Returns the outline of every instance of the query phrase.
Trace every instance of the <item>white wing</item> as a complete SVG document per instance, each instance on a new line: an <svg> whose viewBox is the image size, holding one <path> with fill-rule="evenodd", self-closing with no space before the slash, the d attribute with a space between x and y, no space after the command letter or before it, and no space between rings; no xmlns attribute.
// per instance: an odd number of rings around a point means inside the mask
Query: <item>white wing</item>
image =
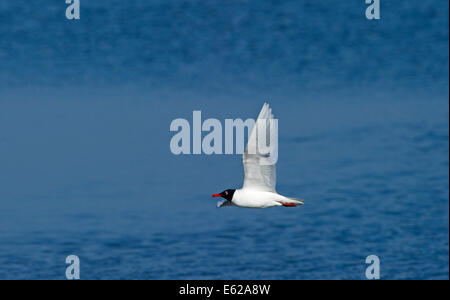
<svg viewBox="0 0 450 300"><path fill-rule="evenodd" d="M244 177L244 181L243 188L264 191L275 192L276 180L276 160L278 156L277 133L276 122L274 119L271 109L267 103L265 103L251 132L247 146L243 155Z"/></svg>

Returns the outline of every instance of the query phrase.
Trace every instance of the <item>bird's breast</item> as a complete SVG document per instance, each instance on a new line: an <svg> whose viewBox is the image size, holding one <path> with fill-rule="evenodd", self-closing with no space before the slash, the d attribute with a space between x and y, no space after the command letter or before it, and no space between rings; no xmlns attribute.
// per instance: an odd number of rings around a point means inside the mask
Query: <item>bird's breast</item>
<svg viewBox="0 0 450 300"><path fill-rule="evenodd" d="M240 189L242 190L236 190L232 201L234 205L242 207L257 208L262 208L279 205L280 204L276 201L280 195L274 193L262 191Z"/></svg>

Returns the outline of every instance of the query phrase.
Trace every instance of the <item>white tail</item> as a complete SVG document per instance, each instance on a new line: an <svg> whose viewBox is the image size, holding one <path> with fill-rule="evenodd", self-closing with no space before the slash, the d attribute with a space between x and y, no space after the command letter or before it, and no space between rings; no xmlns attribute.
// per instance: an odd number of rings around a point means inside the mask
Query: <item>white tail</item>
<svg viewBox="0 0 450 300"><path fill-rule="evenodd" d="M292 198L287 198L291 201L293 201L290 203L293 203L297 205L304 205L304 199Z"/></svg>

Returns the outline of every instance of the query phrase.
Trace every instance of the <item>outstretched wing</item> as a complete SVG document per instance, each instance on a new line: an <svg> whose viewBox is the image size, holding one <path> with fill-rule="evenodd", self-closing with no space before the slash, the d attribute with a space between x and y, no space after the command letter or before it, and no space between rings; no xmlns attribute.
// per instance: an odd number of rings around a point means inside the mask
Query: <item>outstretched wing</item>
<svg viewBox="0 0 450 300"><path fill-rule="evenodd" d="M265 103L252 130L243 156L244 176L244 181L243 188L264 191L275 192L276 180L276 160L278 156L277 133L277 126L271 109L267 103Z"/></svg>

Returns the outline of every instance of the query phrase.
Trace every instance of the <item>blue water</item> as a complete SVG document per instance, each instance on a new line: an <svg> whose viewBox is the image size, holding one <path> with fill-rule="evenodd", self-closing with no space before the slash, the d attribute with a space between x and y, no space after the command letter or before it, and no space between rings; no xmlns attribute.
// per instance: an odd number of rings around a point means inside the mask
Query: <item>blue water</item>
<svg viewBox="0 0 450 300"><path fill-rule="evenodd" d="M365 279L365 257L374 254L380 257L382 279L449 279L449 31L448 2L436 1L382 1L381 21L369 21L364 18L365 1L177 1L82 1L81 21L66 21L64 1L0 1L0 279L65 279L65 258L73 253L81 258L81 279ZM264 101L269 101L278 120L280 141L277 188L280 193L306 199L306 205L299 208L274 208L263 210L229 208L217 209L210 194L238 186L242 184L241 158L237 155L172 155L169 148L171 120L181 117L191 120L193 110L201 110L204 118L255 118Z"/></svg>

